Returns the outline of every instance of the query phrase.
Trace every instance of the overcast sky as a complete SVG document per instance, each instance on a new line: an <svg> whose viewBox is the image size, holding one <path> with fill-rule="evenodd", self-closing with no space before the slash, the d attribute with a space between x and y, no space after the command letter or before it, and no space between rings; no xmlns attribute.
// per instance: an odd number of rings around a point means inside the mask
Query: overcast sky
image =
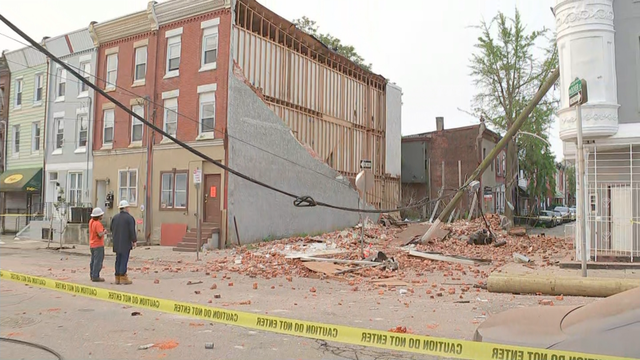
<svg viewBox="0 0 640 360"><path fill-rule="evenodd" d="M373 70L403 88L402 135L435 130L435 116L445 116L445 129L478 123L476 119L457 109L469 110L471 99L475 92L468 66L479 32L471 26L477 25L482 18L490 19L500 10L511 16L517 6L528 29L555 28L554 19L550 10L553 0L339 0L260 0L262 4L289 20L306 15L317 22L322 32L329 32L348 44L354 45L359 53L373 65ZM111 0L107 1L67 0L23 0L19 1L3 1L0 13L38 41L45 36L54 36L85 27L92 21L104 21L146 8L147 0ZM556 125L549 134L553 149L559 161L562 157L562 146ZM15 49L22 46L0 35L0 49ZM0 34L18 36L2 24Z"/></svg>

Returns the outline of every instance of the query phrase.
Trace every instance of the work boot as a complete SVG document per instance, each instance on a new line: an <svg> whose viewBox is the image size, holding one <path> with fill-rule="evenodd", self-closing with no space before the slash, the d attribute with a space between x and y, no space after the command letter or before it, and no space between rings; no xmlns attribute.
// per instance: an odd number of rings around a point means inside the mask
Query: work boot
<svg viewBox="0 0 640 360"><path fill-rule="evenodd" d="M132 283L131 279L130 281L127 275L126 274L120 277L120 284L127 285L132 284Z"/></svg>
<svg viewBox="0 0 640 360"><path fill-rule="evenodd" d="M121 282L121 276L117 275L115 275L115 284L120 284Z"/></svg>
<svg viewBox="0 0 640 360"><path fill-rule="evenodd" d="M91 281L94 282L104 282L105 280L104 278L100 277L96 278L92 278Z"/></svg>

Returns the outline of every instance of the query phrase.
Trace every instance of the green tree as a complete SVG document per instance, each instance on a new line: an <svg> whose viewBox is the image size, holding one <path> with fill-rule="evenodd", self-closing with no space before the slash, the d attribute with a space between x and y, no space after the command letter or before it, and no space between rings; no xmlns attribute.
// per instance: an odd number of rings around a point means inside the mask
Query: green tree
<svg viewBox="0 0 640 360"><path fill-rule="evenodd" d="M347 58L366 70L371 71L372 64L367 64L364 58L357 53L354 46L343 44L340 39L337 38L328 33L323 34L318 31L318 27L314 21L305 16L301 17L303 18L295 19L292 22L297 28L313 36L334 51Z"/></svg>
<svg viewBox="0 0 640 360"><path fill-rule="evenodd" d="M565 191L565 195L568 200L568 203L571 204L575 200L576 192L576 170L574 165L567 165L565 168L566 187Z"/></svg>
<svg viewBox="0 0 640 360"><path fill-rule="evenodd" d="M490 22L482 21L478 27L481 33L475 46L477 50L472 56L470 68L477 90L472 102L474 115L482 118L493 128L503 134L510 129L518 116L531 100L548 76L558 65L558 57L555 42L544 44L545 50L537 55L540 43L548 39L547 29L528 31L517 8L513 19L500 12ZM546 140L520 133L507 144L506 173L506 200L505 215L512 220L514 214L509 204L515 205L513 198L519 159L520 168L530 182L528 191L531 196L540 198L546 195L546 184L554 178L555 162L546 139L558 103L550 91L533 111L521 131L535 134Z"/></svg>

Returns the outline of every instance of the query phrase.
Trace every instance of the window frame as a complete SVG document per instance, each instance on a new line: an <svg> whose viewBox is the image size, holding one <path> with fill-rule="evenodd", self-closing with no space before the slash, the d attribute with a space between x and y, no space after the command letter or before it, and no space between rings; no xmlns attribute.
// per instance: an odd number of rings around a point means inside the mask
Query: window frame
<svg viewBox="0 0 640 360"><path fill-rule="evenodd" d="M67 201L70 205L78 206L83 204L82 199L83 201L84 195L84 190L83 186L84 180L83 178L84 176L83 172L79 171L68 171L67 188L67 192L68 196ZM79 195L80 201L75 203L71 201L72 197L72 191L76 197ZM73 190L71 185L74 185L71 180L73 174L76 176L75 188Z"/></svg>
<svg viewBox="0 0 640 360"><path fill-rule="evenodd" d="M32 122L31 144L31 151L33 154L37 154L40 152L42 132L41 126L39 121L36 121Z"/></svg>
<svg viewBox="0 0 640 360"><path fill-rule="evenodd" d="M104 109L103 111L102 126L103 124L102 141L102 147L108 146L112 146L114 141L115 129L115 109ZM110 120L111 125L110 128L112 129L111 134L111 138L109 142L105 142L106 129L108 128L107 123L107 114L111 114L113 116Z"/></svg>
<svg viewBox="0 0 640 360"><path fill-rule="evenodd" d="M133 144L141 144L144 137L144 125L141 121L136 118L132 116L131 117L131 126L130 143ZM131 110L135 113L139 115L144 118L144 112L145 110L143 105L137 104L132 106ZM134 128L136 126L140 126L141 128L140 140L135 140L134 137ZM142 112L143 113L138 113L135 108L140 108Z"/></svg>
<svg viewBox="0 0 640 360"><path fill-rule="evenodd" d="M201 68L200 71L204 71L209 70L216 69L217 65L217 61L219 54L219 33L218 24L216 24L202 29L201 46L201 59L200 64ZM215 50L216 55L215 60L209 63L205 62L206 58L206 52ZM209 50L206 49L207 39L214 38L215 36L215 49Z"/></svg>
<svg viewBox="0 0 640 360"><path fill-rule="evenodd" d="M171 97L173 98L168 98L164 100L163 130L168 133L174 137L178 136L177 135L178 125L178 97ZM169 112L175 112L175 134L171 134L167 129ZM175 107L170 103L175 102Z"/></svg>
<svg viewBox="0 0 640 360"><path fill-rule="evenodd" d="M198 123L198 133L199 137L206 137L215 138L216 113L216 91L211 91L209 92L205 92L199 93L199 99L198 106L199 104ZM209 104L213 104L213 126L211 131L203 131L203 122L204 106ZM209 99L209 95L211 98Z"/></svg>
<svg viewBox="0 0 640 360"><path fill-rule="evenodd" d="M42 103L44 95L44 74L42 73L37 73L34 77L34 99L33 101L34 105L39 105ZM39 99L38 97L39 94Z"/></svg>
<svg viewBox="0 0 640 360"><path fill-rule="evenodd" d="M85 149L88 145L88 133L89 121L88 114L84 113L82 113L77 115L77 137L76 148L79 149ZM80 120L84 117L86 121L86 127L84 131L86 133L85 136L85 143L83 146L81 143L81 138L82 140L81 133L83 132L82 127L82 120Z"/></svg>
<svg viewBox="0 0 640 360"><path fill-rule="evenodd" d="M169 171L161 171L160 174L159 201L158 205L160 211L184 211L188 209L189 205L189 170L179 170L173 169ZM185 175L185 187L184 191L185 197L186 202L184 207L179 207L175 206L176 201L176 197L177 175ZM163 183L165 175L171 175L172 183L172 188L169 190L163 190ZM170 191L171 195L172 206L163 206L163 194L168 191ZM184 190L180 190L181 192Z"/></svg>
<svg viewBox="0 0 640 360"><path fill-rule="evenodd" d="M54 152L59 151L57 152L61 152L64 146L64 130L65 126L64 121L66 120L62 117L58 117L54 118Z"/></svg>
<svg viewBox="0 0 640 360"><path fill-rule="evenodd" d="M63 67L59 66L56 71L56 97L55 101L62 101L65 99L66 91L66 79L67 71Z"/></svg>
<svg viewBox="0 0 640 360"><path fill-rule="evenodd" d="M81 70L81 74L87 81L91 82L91 62L89 61L82 61L79 65L79 69ZM88 94L89 86L84 83L85 82L79 81L78 80L79 86L78 93L78 97L83 97L88 96Z"/></svg>
<svg viewBox="0 0 640 360"><path fill-rule="evenodd" d="M168 37L166 41L166 58L165 73L165 77L173 77L179 75L179 71L181 59L181 34ZM170 58L171 50L173 46L178 46L178 57L177 55L178 63L177 68L173 69L170 68L171 60L176 58Z"/></svg>
<svg viewBox="0 0 640 360"><path fill-rule="evenodd" d="M20 128L20 124L16 125L12 125L12 157L19 157L20 149L20 134L21 130Z"/></svg>
<svg viewBox="0 0 640 360"><path fill-rule="evenodd" d="M14 98L14 108L19 110L22 106L23 101L24 85L24 79L22 78L17 78L15 81L15 89L16 87Z"/></svg>
<svg viewBox="0 0 640 360"><path fill-rule="evenodd" d="M134 52L134 57L133 80L133 84L144 84L146 80L147 71L148 57L148 46L146 45L135 47ZM142 65L144 65L144 73L142 78L137 78L138 74L137 67ZM138 50L144 50L144 62L138 63Z"/></svg>
<svg viewBox="0 0 640 360"><path fill-rule="evenodd" d="M138 188L139 176L138 178L139 173L137 168L133 169L118 169L118 182L117 186L118 192L117 196L118 198L118 203L123 200L126 200L121 197L121 189L126 188L129 194L130 189L135 189L136 198L135 202L128 199L126 199L131 207L136 207L138 198ZM127 172L127 186L123 186L121 182L122 172ZM131 185L131 173L136 173L136 180L134 186Z"/></svg>
<svg viewBox="0 0 640 360"><path fill-rule="evenodd" d="M106 55L105 68L106 72L105 73L105 90L113 90L117 87L118 65L118 53L113 53ZM114 73L114 79L113 83L110 82L110 73ZM113 69L110 70L110 59L114 59L113 62Z"/></svg>

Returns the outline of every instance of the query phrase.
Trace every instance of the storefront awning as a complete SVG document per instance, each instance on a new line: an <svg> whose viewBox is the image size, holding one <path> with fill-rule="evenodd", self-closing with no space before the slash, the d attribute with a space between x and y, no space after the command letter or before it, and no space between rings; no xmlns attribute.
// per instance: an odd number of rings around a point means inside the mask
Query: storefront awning
<svg viewBox="0 0 640 360"><path fill-rule="evenodd" d="M26 168L28 169L8 170L0 174L0 192L40 192L42 185L42 168Z"/></svg>

